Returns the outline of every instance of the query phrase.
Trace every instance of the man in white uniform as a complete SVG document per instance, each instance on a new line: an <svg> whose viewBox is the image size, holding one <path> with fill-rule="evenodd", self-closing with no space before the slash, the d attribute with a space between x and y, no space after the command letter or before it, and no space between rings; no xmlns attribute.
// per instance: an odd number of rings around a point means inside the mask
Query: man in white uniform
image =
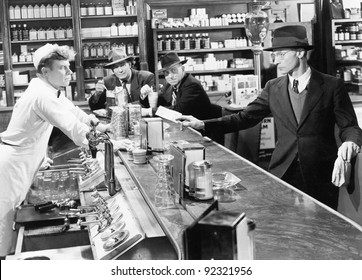
<svg viewBox="0 0 362 280"><path fill-rule="evenodd" d="M83 147L88 147L86 136L91 122L98 123L98 119L93 115L88 115L66 98L63 94L59 95L59 90L69 84L72 72L69 67L69 60L74 59L74 51L65 46L47 44L34 52L34 65L38 73L38 77L31 80L27 89L21 98L17 101L7 130L0 134L1 141L0 150L0 256L5 256L14 251L16 238L16 233L11 230L16 207L20 205L25 198L35 175L45 158L48 142L53 126L60 128L76 144ZM103 132L108 128L104 125L99 125L97 129Z"/></svg>

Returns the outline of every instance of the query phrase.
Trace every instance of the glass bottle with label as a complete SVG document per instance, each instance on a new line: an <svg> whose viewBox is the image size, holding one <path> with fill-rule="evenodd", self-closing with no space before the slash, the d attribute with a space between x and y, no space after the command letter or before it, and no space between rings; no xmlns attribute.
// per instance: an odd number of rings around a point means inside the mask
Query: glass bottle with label
<svg viewBox="0 0 362 280"><path fill-rule="evenodd" d="M110 3L111 2L107 2L105 8L105 15L112 15L113 14L112 7Z"/></svg>
<svg viewBox="0 0 362 280"><path fill-rule="evenodd" d="M44 4L42 4L39 9L40 11L40 18L46 18L46 8Z"/></svg>
<svg viewBox="0 0 362 280"><path fill-rule="evenodd" d="M29 31L27 27L27 24L23 24L22 32L23 40L29 40Z"/></svg>
<svg viewBox="0 0 362 280"><path fill-rule="evenodd" d="M71 17L72 16L71 7L71 6L68 2L65 6L65 17Z"/></svg>
<svg viewBox="0 0 362 280"><path fill-rule="evenodd" d="M110 30L110 35L113 36L117 36L118 34L118 29L115 23L112 23Z"/></svg>
<svg viewBox="0 0 362 280"><path fill-rule="evenodd" d="M11 6L9 8L9 18L10 20L15 19L15 13L14 8L15 7Z"/></svg>
<svg viewBox="0 0 362 280"><path fill-rule="evenodd" d="M107 57L110 50L110 45L111 44L107 43L103 45L103 53L105 57Z"/></svg>
<svg viewBox="0 0 362 280"><path fill-rule="evenodd" d="M59 17L65 17L65 7L62 3L61 4L60 3L58 7L59 13Z"/></svg>
<svg viewBox="0 0 362 280"><path fill-rule="evenodd" d="M98 3L96 6L96 15L104 15L104 7L102 3Z"/></svg>
<svg viewBox="0 0 362 280"><path fill-rule="evenodd" d="M97 56L97 48L95 44L93 42L90 46L90 55L92 58L96 58Z"/></svg>
<svg viewBox="0 0 362 280"><path fill-rule="evenodd" d="M17 19L21 19L21 10L20 6L16 5L14 9L14 18Z"/></svg>
<svg viewBox="0 0 362 280"><path fill-rule="evenodd" d="M127 55L132 56L134 55L134 44L132 43L128 43L127 46Z"/></svg>
<svg viewBox="0 0 362 280"><path fill-rule="evenodd" d="M83 58L89 58L90 56L90 52L89 47L86 43L85 45L84 43L82 51L83 53Z"/></svg>
<svg viewBox="0 0 362 280"><path fill-rule="evenodd" d="M87 16L87 7L85 3L83 2L81 2L80 11L80 15L83 16Z"/></svg>
<svg viewBox="0 0 362 280"><path fill-rule="evenodd" d="M97 57L102 57L104 56L104 52L102 51L104 51L102 43L99 43L97 46Z"/></svg>
<svg viewBox="0 0 362 280"><path fill-rule="evenodd" d="M51 5L49 3L46 7L46 17L48 18L52 18L53 16L53 9Z"/></svg>
<svg viewBox="0 0 362 280"><path fill-rule="evenodd" d="M125 36L126 34L126 27L123 22L119 24L118 25L118 35L121 36Z"/></svg>
<svg viewBox="0 0 362 280"><path fill-rule="evenodd" d="M59 17L59 6L56 4L55 3L52 7L53 17Z"/></svg>
<svg viewBox="0 0 362 280"><path fill-rule="evenodd" d="M95 5L92 3L91 2L88 6L88 16L94 16L96 13Z"/></svg>
<svg viewBox="0 0 362 280"><path fill-rule="evenodd" d="M27 8L28 18L30 19L34 18L34 9L32 5L29 5Z"/></svg>
<svg viewBox="0 0 362 280"><path fill-rule="evenodd" d="M23 5L21 8L21 18L23 19L27 19L28 17L28 13L27 6Z"/></svg>

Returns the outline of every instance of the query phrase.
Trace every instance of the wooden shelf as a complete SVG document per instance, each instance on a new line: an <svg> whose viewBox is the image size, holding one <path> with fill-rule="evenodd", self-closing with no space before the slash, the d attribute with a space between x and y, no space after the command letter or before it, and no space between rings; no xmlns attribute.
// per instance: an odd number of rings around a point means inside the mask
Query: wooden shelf
<svg viewBox="0 0 362 280"><path fill-rule="evenodd" d="M241 47L239 48L223 48L211 49L213 48L205 49L199 49L181 50L172 50L175 51L179 54L182 53L206 53L213 52L211 53L218 52L236 52L244 50L250 50L253 48L249 47ZM158 54L165 54L169 52L170 51L158 51Z"/></svg>
<svg viewBox="0 0 362 280"><path fill-rule="evenodd" d="M358 22L362 22L362 18L358 18L356 19L332 19L332 23L336 24L341 23L341 24L344 23L351 23Z"/></svg>
<svg viewBox="0 0 362 280"><path fill-rule="evenodd" d="M61 42L70 41L74 41L74 39L72 38L65 38L63 39L52 39L36 40L29 40L15 41L11 41L12 44L19 44L36 43L53 42Z"/></svg>
<svg viewBox="0 0 362 280"><path fill-rule="evenodd" d="M337 65L338 64L349 65L358 64L362 64L362 60L358 60L358 59L356 60L336 60Z"/></svg>
<svg viewBox="0 0 362 280"><path fill-rule="evenodd" d="M136 15L97 15L93 16L83 16L79 17L83 20L84 19L96 19L113 18L133 18L138 16Z"/></svg>
<svg viewBox="0 0 362 280"><path fill-rule="evenodd" d="M254 71L254 67L249 67L245 68L228 68L224 69L208 70L197 70L189 71L191 70L186 70L187 73L196 74L212 74L231 73L238 73L246 71ZM160 76L164 76L163 73L160 72L158 75Z"/></svg>
<svg viewBox="0 0 362 280"><path fill-rule="evenodd" d="M32 65L33 67L33 61L29 61L27 62L16 62L12 63L13 66L17 66L28 65Z"/></svg>
<svg viewBox="0 0 362 280"><path fill-rule="evenodd" d="M342 41L335 41L335 45L338 44L351 44L362 43L362 40L344 40Z"/></svg>
<svg viewBox="0 0 362 280"><path fill-rule="evenodd" d="M181 32L186 31L193 31L197 30L204 31L213 31L229 29L238 29L245 28L245 25L243 24L235 24L235 25L215 26L208 26L190 27L170 28L157 28L153 29L155 32L160 33Z"/></svg>
<svg viewBox="0 0 362 280"><path fill-rule="evenodd" d="M138 35L125 35L121 36L115 36L99 37L83 37L80 39L85 40L96 40L113 39L119 39L134 38L138 38Z"/></svg>
<svg viewBox="0 0 362 280"><path fill-rule="evenodd" d="M54 17L50 18L39 18L17 19L11 19L8 21L13 22L23 22L40 21L48 21L65 20L72 20L72 17Z"/></svg>

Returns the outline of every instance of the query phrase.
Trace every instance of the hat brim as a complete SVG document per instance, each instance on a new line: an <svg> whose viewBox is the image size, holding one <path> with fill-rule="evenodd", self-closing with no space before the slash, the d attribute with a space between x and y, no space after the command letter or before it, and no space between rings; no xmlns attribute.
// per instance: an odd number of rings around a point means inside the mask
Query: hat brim
<svg viewBox="0 0 362 280"><path fill-rule="evenodd" d="M104 65L103 68L112 68L113 65L126 61L133 61L135 57L133 56L130 56L123 58Z"/></svg>
<svg viewBox="0 0 362 280"><path fill-rule="evenodd" d="M303 45L299 46L294 45L290 46L278 46L266 48L263 49L263 51L274 51L280 49L299 49L310 50L314 48L314 46L312 45L307 45L301 46Z"/></svg>
<svg viewBox="0 0 362 280"><path fill-rule="evenodd" d="M187 59L185 60L179 61L167 66L162 68L158 70L158 72L162 72L178 64L182 64L181 65L185 64L188 60Z"/></svg>

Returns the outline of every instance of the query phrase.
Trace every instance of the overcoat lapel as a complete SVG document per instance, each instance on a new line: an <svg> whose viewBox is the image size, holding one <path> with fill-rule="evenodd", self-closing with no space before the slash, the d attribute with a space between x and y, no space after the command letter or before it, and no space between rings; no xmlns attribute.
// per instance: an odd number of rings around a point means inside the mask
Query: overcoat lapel
<svg viewBox="0 0 362 280"><path fill-rule="evenodd" d="M277 100L279 104L280 108L280 113L284 115L283 120L290 123L291 127L295 128L296 130L298 125L297 123L291 103L289 98L288 87L288 76L284 76L277 84L275 96L277 96Z"/></svg>
<svg viewBox="0 0 362 280"><path fill-rule="evenodd" d="M309 84L307 87L308 92L307 93L304 105L302 111L299 127L300 128L306 120L308 116L312 110L316 105L321 98L323 94L323 91L321 85L322 80L318 78L320 77L312 70L312 72Z"/></svg>

